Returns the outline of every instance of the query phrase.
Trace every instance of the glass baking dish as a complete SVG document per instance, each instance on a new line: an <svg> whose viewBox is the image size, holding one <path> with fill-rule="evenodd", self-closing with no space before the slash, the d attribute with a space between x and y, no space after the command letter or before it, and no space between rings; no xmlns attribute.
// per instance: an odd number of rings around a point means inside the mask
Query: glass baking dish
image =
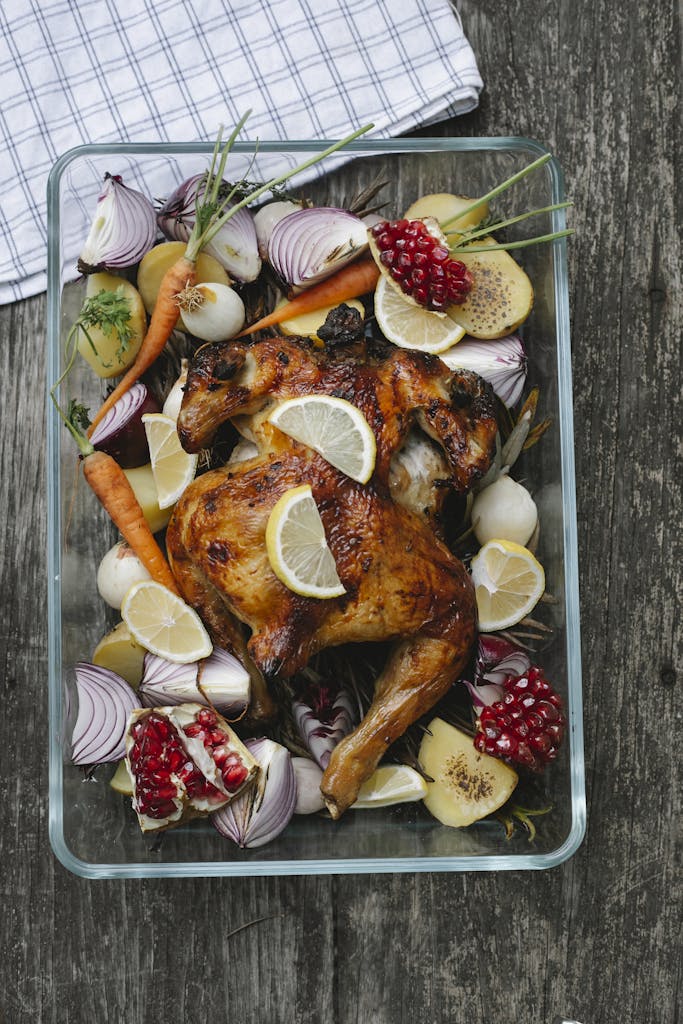
<svg viewBox="0 0 683 1024"><path fill-rule="evenodd" d="M314 816L295 817L280 837L261 849L242 850L222 837L204 820L164 833L162 842L143 837L127 801L108 787L113 765L99 768L93 781L68 763L68 697L73 684L73 663L90 657L94 645L118 618L96 595L95 568L116 535L85 486L75 487L75 447L48 402L47 434L50 770L50 840L56 856L71 871L86 878L543 869L560 864L576 851L585 831L585 812L574 461L566 243L564 239L516 253L535 285L535 306L523 329L529 357L529 384L541 385L541 415L551 417L553 428L524 457L524 476L532 481L542 526L539 554L554 602L545 606L555 637L541 658L546 672L566 702L569 732L559 759L546 774L544 786L555 808L541 821L533 844L520 829L508 840L499 821L483 821L463 830L443 827L419 805L407 804L382 810L349 812L337 823ZM82 303L83 286L73 282L73 259L88 231L97 192L105 172L122 174L126 183L156 197L167 195L172 187L207 164L208 144L124 144L81 146L65 154L53 168L48 185L48 382L61 373L64 339ZM391 184L383 193L389 211L398 214L421 194L446 190L478 196L546 152L539 144L524 138L358 141L347 149L342 170L328 162L306 189L320 202L341 202L339 180L367 185L379 171ZM259 143L255 165L253 144L237 144L230 158L229 176L266 180L277 167L292 166L327 146L325 142ZM563 201L562 171L554 159L516 185L505 208L523 211ZM102 385L81 361L68 389L92 408L97 406ZM563 210L534 219L534 235L564 228Z"/></svg>

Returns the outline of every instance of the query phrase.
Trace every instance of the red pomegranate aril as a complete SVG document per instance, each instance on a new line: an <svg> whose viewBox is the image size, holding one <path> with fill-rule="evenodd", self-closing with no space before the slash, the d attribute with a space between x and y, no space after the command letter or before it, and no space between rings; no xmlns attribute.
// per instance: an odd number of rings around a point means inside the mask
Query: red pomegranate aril
<svg viewBox="0 0 683 1024"><path fill-rule="evenodd" d="M217 723L217 716L211 709L203 709L196 716L198 722L207 727L214 727Z"/></svg>
<svg viewBox="0 0 683 1024"><path fill-rule="evenodd" d="M210 744L214 747L224 743L226 738L224 733L219 729L215 729L210 732L208 737Z"/></svg>
<svg viewBox="0 0 683 1024"><path fill-rule="evenodd" d="M212 755L214 761L218 767L222 767L228 759L230 753L229 748L230 747L217 745L213 749Z"/></svg>
<svg viewBox="0 0 683 1024"><path fill-rule="evenodd" d="M240 763L235 765L226 765L222 772L222 776L225 786L229 791L237 789L243 782L246 778L248 773L246 768Z"/></svg>
<svg viewBox="0 0 683 1024"><path fill-rule="evenodd" d="M204 742L207 734L203 726L198 723L192 723L184 728L185 735L189 737L198 739Z"/></svg>

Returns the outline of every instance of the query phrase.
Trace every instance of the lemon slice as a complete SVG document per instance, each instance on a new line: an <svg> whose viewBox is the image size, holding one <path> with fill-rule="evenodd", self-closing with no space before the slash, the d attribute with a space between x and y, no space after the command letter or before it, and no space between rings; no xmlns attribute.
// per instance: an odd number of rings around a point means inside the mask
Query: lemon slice
<svg viewBox="0 0 683 1024"><path fill-rule="evenodd" d="M309 485L303 485L287 491L278 501L271 512L266 529L266 547L271 567L280 580L291 590L303 596L327 599L343 595L345 589L339 578L333 556L327 544L322 522Z"/></svg>
<svg viewBox="0 0 683 1024"><path fill-rule="evenodd" d="M374 434L362 412L354 405L346 400L326 395L313 394L287 400L278 405L269 416L269 421L285 433L316 451L332 465L351 478L361 483L367 483L374 469L376 456L376 443Z"/></svg>
<svg viewBox="0 0 683 1024"><path fill-rule="evenodd" d="M150 460L157 491L159 509L169 508L177 501L196 474L198 455L185 452L180 443L175 420L160 413L146 413L142 417L145 428L150 455Z"/></svg>
<svg viewBox="0 0 683 1024"><path fill-rule="evenodd" d="M368 809L424 799L428 792L427 783L419 773L407 765L388 764L378 767L370 778L362 785L357 799L353 805L353 809Z"/></svg>
<svg viewBox="0 0 683 1024"><path fill-rule="evenodd" d="M152 580L146 580L133 585L124 598L121 609L122 618L134 639L147 650L169 661L187 664L209 656L213 649L211 641L197 613L179 597L162 585Z"/></svg>
<svg viewBox="0 0 683 1024"><path fill-rule="evenodd" d="M545 576L542 566L528 549L514 542L501 539L493 539L484 544L471 563L471 572L476 594L480 630L486 632L504 629L517 623L531 611L545 592Z"/></svg>
<svg viewBox="0 0 683 1024"><path fill-rule="evenodd" d="M385 337L399 347L418 350L426 353L438 354L448 350L465 336L466 331L446 315L424 309L409 302L391 286L383 274L379 279L375 293L375 312L377 323Z"/></svg>

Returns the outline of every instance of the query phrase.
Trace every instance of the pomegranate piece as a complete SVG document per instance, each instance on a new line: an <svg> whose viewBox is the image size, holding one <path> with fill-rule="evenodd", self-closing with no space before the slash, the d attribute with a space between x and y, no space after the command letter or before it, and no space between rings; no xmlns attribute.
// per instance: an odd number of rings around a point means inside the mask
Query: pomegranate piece
<svg viewBox="0 0 683 1024"><path fill-rule="evenodd" d="M541 667L532 666L522 675L507 678L502 684L505 691L503 699L481 709L474 741L475 749L536 772L541 771L556 758L564 736L566 721L561 700L545 677Z"/></svg>
<svg viewBox="0 0 683 1024"><path fill-rule="evenodd" d="M473 280L465 264L451 257L445 238L436 221L432 217L424 220L411 220L383 221L371 228L370 233L378 253L380 265L400 288L402 292L420 306L433 311L444 312L448 306L463 303L472 287Z"/></svg>
<svg viewBox="0 0 683 1024"><path fill-rule="evenodd" d="M197 704L182 704L174 706L137 710L132 713L126 735L126 758L134 788L133 803L142 831L149 832L172 827L193 817L205 816L226 805L253 780L259 770L258 764L225 720L214 711Z"/></svg>

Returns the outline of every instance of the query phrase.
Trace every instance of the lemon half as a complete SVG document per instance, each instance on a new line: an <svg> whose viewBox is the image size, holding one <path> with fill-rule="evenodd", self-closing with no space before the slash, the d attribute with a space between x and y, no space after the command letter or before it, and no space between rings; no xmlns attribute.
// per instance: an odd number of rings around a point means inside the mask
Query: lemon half
<svg viewBox="0 0 683 1024"><path fill-rule="evenodd" d="M375 293L375 312L377 323L385 337L399 347L412 349L437 355L448 350L465 336L466 331L445 314L427 310L410 302L397 291L389 282L386 276L381 275Z"/></svg>

